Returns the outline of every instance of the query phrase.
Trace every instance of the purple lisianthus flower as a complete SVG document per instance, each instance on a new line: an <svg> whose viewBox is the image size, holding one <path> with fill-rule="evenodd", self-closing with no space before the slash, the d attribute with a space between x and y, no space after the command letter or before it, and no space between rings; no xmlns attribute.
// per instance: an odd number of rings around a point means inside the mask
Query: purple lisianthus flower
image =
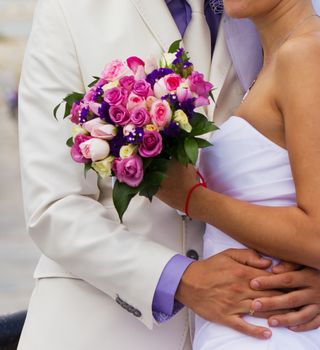
<svg viewBox="0 0 320 350"><path fill-rule="evenodd" d="M125 158L116 158L113 163L113 170L119 182L124 183L131 187L138 187L142 181L144 173L143 170L143 163L141 157L135 155Z"/></svg>
<svg viewBox="0 0 320 350"><path fill-rule="evenodd" d="M109 140L110 151L111 155L112 155L115 157L119 157L121 147L126 143L126 139L125 139L123 134L123 130L120 126L118 129L117 135L110 141Z"/></svg>
<svg viewBox="0 0 320 350"><path fill-rule="evenodd" d="M91 139L92 139L92 137L81 134L77 135L76 135L74 139L74 143L71 149L70 153L73 160L78 163L88 163L90 160L84 157L82 153L80 148L80 144Z"/></svg>
<svg viewBox="0 0 320 350"><path fill-rule="evenodd" d="M114 105L118 105L125 104L128 96L128 92L124 88L120 88L116 87L111 89L110 89L105 92L104 100L110 105L112 106Z"/></svg>
<svg viewBox="0 0 320 350"><path fill-rule="evenodd" d="M133 92L137 95L145 98L151 94L152 92L150 83L149 83L143 79L140 79L134 83L133 90Z"/></svg>
<svg viewBox="0 0 320 350"><path fill-rule="evenodd" d="M81 107L80 118L79 120L81 124L85 123L87 121L87 117L89 113L90 110L88 106L86 106L82 108Z"/></svg>
<svg viewBox="0 0 320 350"><path fill-rule="evenodd" d="M178 123L174 122L170 122L169 126L163 130L163 134L170 137L178 137L180 135L181 129Z"/></svg>
<svg viewBox="0 0 320 350"><path fill-rule="evenodd" d="M117 125L125 126L126 125L130 122L130 116L127 110L124 106L120 105L115 105L110 107L109 112L111 120Z"/></svg>
<svg viewBox="0 0 320 350"><path fill-rule="evenodd" d="M189 118L192 117L195 107L195 98L191 98L184 101L180 104L181 108L186 114Z"/></svg>
<svg viewBox="0 0 320 350"><path fill-rule="evenodd" d="M160 154L162 150L163 145L162 141L162 137L160 133L157 131L146 131L143 137L142 142L139 148L139 154L143 157L145 158L154 157Z"/></svg>
<svg viewBox="0 0 320 350"><path fill-rule="evenodd" d="M119 80L120 86L124 88L126 90L130 92L132 91L135 81L135 80L134 76L124 76Z"/></svg>
<svg viewBox="0 0 320 350"><path fill-rule="evenodd" d="M99 115L100 118L106 122L109 123L113 124L113 121L111 120L109 112L110 106L107 102L103 101L98 111Z"/></svg>
<svg viewBox="0 0 320 350"><path fill-rule="evenodd" d="M148 112L145 108L135 108L131 113L130 117L131 123L135 125L137 127L141 127L150 123L151 118Z"/></svg>
<svg viewBox="0 0 320 350"><path fill-rule="evenodd" d="M161 68L155 70L149 74L147 75L146 80L151 86L153 88L155 83L160 79L165 76L175 72L171 69L167 68Z"/></svg>
<svg viewBox="0 0 320 350"><path fill-rule="evenodd" d="M127 143L134 144L139 144L142 142L143 138L145 132L144 132L143 128L135 128L134 131L130 132L125 136L125 140Z"/></svg>
<svg viewBox="0 0 320 350"><path fill-rule="evenodd" d="M191 75L188 78L190 89L193 92L200 96L204 97L208 97L209 92L212 90L213 86L210 82L204 80L204 75L198 72L194 71L193 71Z"/></svg>

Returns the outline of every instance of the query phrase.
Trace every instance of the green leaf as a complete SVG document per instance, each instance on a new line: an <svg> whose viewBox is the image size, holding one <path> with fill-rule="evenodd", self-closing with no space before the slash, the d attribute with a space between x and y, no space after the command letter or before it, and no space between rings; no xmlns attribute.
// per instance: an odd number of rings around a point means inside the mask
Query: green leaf
<svg viewBox="0 0 320 350"><path fill-rule="evenodd" d="M204 148L212 146L212 144L206 140L199 138L195 138L196 142L198 143L198 147L200 148Z"/></svg>
<svg viewBox="0 0 320 350"><path fill-rule="evenodd" d="M212 89L209 93L210 98L212 99L215 104L216 102L213 94L213 90Z"/></svg>
<svg viewBox="0 0 320 350"><path fill-rule="evenodd" d="M153 197L158 191L162 182L166 176L166 172L157 171L146 173L142 184L142 189L140 190L139 195L142 196L147 197L150 201L151 203Z"/></svg>
<svg viewBox="0 0 320 350"><path fill-rule="evenodd" d="M143 160L143 166L145 172L146 170L152 163L154 159L155 158L142 158Z"/></svg>
<svg viewBox="0 0 320 350"><path fill-rule="evenodd" d="M93 76L94 80L95 81L93 81L87 86L90 88L94 86L100 79L100 77Z"/></svg>
<svg viewBox="0 0 320 350"><path fill-rule="evenodd" d="M91 168L91 162L87 163L84 165L84 175L86 179L86 177L88 172Z"/></svg>
<svg viewBox="0 0 320 350"><path fill-rule="evenodd" d="M174 53L180 48L180 44L182 40L180 39L175 41L171 44L171 45L168 51L170 53Z"/></svg>
<svg viewBox="0 0 320 350"><path fill-rule="evenodd" d="M218 129L213 122L208 121L208 119L203 115L199 113L194 113L190 121L191 127L192 125L192 130L190 134L193 136L197 136L205 134L209 132L211 132Z"/></svg>
<svg viewBox="0 0 320 350"><path fill-rule="evenodd" d="M166 173L168 165L169 160L164 158L154 158L150 166L150 171L152 171Z"/></svg>
<svg viewBox="0 0 320 350"><path fill-rule="evenodd" d="M58 111L63 102L60 103L55 107L53 113L54 117L58 122L57 113Z"/></svg>
<svg viewBox="0 0 320 350"><path fill-rule="evenodd" d="M68 147L72 147L74 144L73 137L70 137L66 142L66 144Z"/></svg>
<svg viewBox="0 0 320 350"><path fill-rule="evenodd" d="M184 142L184 148L187 155L191 163L194 165L196 164L198 157L198 152L199 150L197 141L192 137L187 137Z"/></svg>
<svg viewBox="0 0 320 350"><path fill-rule="evenodd" d="M113 201L121 223L123 222L123 216L129 205L134 196L138 193L139 193L140 187L134 188L130 187L127 185L116 180L113 190Z"/></svg>
<svg viewBox="0 0 320 350"><path fill-rule="evenodd" d="M176 149L176 153L175 155L180 164L186 165L189 164L189 158L185 151L184 142L184 140L182 139L180 139L178 145Z"/></svg>
<svg viewBox="0 0 320 350"><path fill-rule="evenodd" d="M85 96L83 95L85 94L81 93L74 92L66 96L63 100L66 104L64 118L66 118L69 114L70 116L71 109L73 104L78 101L82 99Z"/></svg>

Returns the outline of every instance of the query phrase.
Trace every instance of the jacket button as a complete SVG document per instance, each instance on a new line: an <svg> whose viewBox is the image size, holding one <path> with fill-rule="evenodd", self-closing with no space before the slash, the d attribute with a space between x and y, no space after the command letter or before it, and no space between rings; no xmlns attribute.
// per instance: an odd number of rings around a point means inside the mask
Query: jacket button
<svg viewBox="0 0 320 350"><path fill-rule="evenodd" d="M186 254L187 257L191 259L198 260L199 260L199 255L195 250L191 249L192 250L189 250Z"/></svg>
<svg viewBox="0 0 320 350"><path fill-rule="evenodd" d="M142 314L139 310L135 309L133 312L133 315L138 318L139 318L143 315Z"/></svg>

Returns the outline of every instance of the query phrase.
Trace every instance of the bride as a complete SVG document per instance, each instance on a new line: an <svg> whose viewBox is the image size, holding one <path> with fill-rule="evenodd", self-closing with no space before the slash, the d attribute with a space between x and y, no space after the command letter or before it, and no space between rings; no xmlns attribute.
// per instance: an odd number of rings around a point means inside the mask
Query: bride
<svg viewBox="0 0 320 350"><path fill-rule="evenodd" d="M204 258L230 248L242 248L246 246L256 250L267 256L273 257L320 269L320 110L320 20L317 16L310 0L224 0L225 10L229 16L237 18L251 18L259 32L264 54L263 68L239 107L211 138L214 145L201 152L200 169L207 186L194 187L198 182L196 170L192 166L184 167L172 161L168 175L157 196L172 207L187 212L190 217L207 223L204 239ZM248 337L224 326L209 322L197 317L194 350L241 349L320 349L320 329L307 332L291 332L297 329L274 328L272 337L264 341ZM252 317L262 304L257 300L243 311L243 317L247 322L264 327L268 327L267 320ZM179 301L179 289L176 297Z"/></svg>

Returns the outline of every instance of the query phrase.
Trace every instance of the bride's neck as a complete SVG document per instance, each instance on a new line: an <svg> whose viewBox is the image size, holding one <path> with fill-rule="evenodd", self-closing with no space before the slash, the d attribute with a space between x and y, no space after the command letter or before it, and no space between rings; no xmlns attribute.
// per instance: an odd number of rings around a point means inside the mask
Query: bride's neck
<svg viewBox="0 0 320 350"><path fill-rule="evenodd" d="M315 14L315 12L310 1L286 0L288 1L282 1L267 13L261 16L251 18L253 21L259 33L264 53L264 63L270 62L274 54L279 48L289 35L294 33L303 27L302 21L309 16Z"/></svg>

